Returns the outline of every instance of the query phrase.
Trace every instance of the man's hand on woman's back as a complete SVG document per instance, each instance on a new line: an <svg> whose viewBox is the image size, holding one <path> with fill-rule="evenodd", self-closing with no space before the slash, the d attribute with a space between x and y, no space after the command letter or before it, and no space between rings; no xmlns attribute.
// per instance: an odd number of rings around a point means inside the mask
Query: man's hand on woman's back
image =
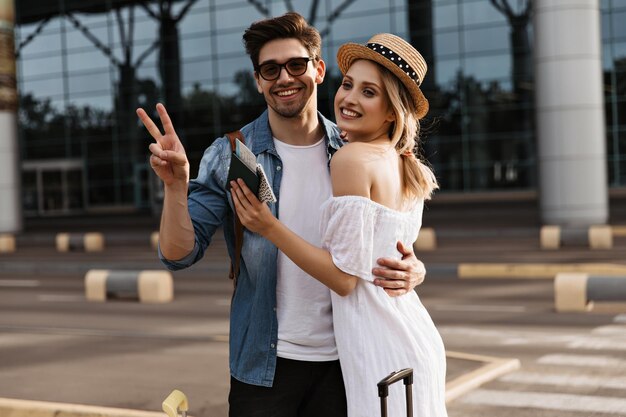
<svg viewBox="0 0 626 417"><path fill-rule="evenodd" d="M426 274L426 270L424 264L416 257L412 247L405 247L401 242L397 242L397 250L403 255L401 260L389 258L382 258L378 260L379 266L373 269L372 273L378 277L374 282L374 284L385 289L388 295L393 296L399 296L407 293L423 282Z"/></svg>

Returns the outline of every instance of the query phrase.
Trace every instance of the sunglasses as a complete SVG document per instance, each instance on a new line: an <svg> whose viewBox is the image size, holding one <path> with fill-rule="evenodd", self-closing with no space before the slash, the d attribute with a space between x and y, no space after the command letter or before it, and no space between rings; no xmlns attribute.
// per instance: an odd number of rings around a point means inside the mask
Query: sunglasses
<svg viewBox="0 0 626 417"><path fill-rule="evenodd" d="M300 57L296 58L293 58L282 64L271 62L262 64L257 66L256 70L264 80L271 81L278 79L283 68L292 76L298 76L302 75L306 72L309 60L310 62L314 58L306 57Z"/></svg>

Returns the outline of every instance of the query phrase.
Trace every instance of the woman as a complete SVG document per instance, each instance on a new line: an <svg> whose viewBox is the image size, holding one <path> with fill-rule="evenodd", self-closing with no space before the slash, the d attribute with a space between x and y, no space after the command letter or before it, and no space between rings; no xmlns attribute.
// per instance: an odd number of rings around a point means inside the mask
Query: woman
<svg viewBox="0 0 626 417"><path fill-rule="evenodd" d="M347 133L348 142L333 157L330 164L333 195L322 207L321 225L323 248L317 248L300 238L272 216L267 206L259 202L241 181L231 184L236 211L246 227L270 240L298 266L332 290L334 331L346 389L349 417L374 416L379 406L376 383L391 372L406 367L414 368L414 415L420 417L439 417L448 415L445 408L445 353L442 341L431 319L414 291L394 299L370 282L374 279L371 271L378 257L398 256L395 246L387 243L400 241L409 246L415 239L421 225L423 203L437 186L433 173L413 153L419 127L418 120L426 114L429 106L419 87L426 72L426 62L411 45L395 35L381 34L373 36L366 45L346 44L339 49L337 59L344 78L335 98L334 106L338 126ZM389 415L406 414L402 389L390 391Z"/></svg>

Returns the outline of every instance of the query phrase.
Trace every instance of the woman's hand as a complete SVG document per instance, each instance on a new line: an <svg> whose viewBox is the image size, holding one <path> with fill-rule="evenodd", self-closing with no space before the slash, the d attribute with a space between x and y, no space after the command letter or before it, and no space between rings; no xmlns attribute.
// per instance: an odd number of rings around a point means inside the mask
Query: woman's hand
<svg viewBox="0 0 626 417"><path fill-rule="evenodd" d="M267 204L259 201L258 199L246 185L242 179L230 182L232 197L236 212L243 226L252 231L266 237L277 220L271 212Z"/></svg>

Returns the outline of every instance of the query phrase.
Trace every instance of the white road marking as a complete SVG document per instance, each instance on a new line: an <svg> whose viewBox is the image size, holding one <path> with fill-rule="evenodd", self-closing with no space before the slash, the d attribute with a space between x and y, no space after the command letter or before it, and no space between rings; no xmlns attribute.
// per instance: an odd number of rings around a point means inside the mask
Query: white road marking
<svg viewBox="0 0 626 417"><path fill-rule="evenodd" d="M9 333L0 334L0 348L22 348L34 346L42 346L42 344L69 340L73 336L41 334Z"/></svg>
<svg viewBox="0 0 626 417"><path fill-rule="evenodd" d="M231 300L229 299L216 299L215 302L216 305L221 306L230 306L231 304Z"/></svg>
<svg viewBox="0 0 626 417"><path fill-rule="evenodd" d="M626 325L608 325L606 326L601 326L596 328L592 330L592 334L607 335L619 336L626 339Z"/></svg>
<svg viewBox="0 0 626 417"><path fill-rule="evenodd" d="M465 337L472 341L474 346L486 346L495 344L504 345L513 345L518 346L523 345L561 347L571 349L603 350L626 351L626 338L617 338L613 335L593 335L589 333L571 333L555 334L554 332L530 330L483 329L458 326L442 326L438 328L442 335L451 337L456 336Z"/></svg>
<svg viewBox="0 0 626 417"><path fill-rule="evenodd" d="M36 280L31 280L3 279L5 280L0 280L0 287L37 287L40 285L40 281Z"/></svg>
<svg viewBox="0 0 626 417"><path fill-rule="evenodd" d="M581 336L567 344L567 347L571 349L605 350L626 351L626 340L615 340L615 338L590 336L589 337Z"/></svg>
<svg viewBox="0 0 626 417"><path fill-rule="evenodd" d="M445 311L453 311L476 312L524 312L528 309L524 306L504 306L494 305L490 306L484 305L443 305L436 305L429 307L436 310Z"/></svg>
<svg viewBox="0 0 626 417"><path fill-rule="evenodd" d="M615 316L613 320L613 322L618 323L626 323L626 314L620 314L616 316Z"/></svg>
<svg viewBox="0 0 626 417"><path fill-rule="evenodd" d="M155 339L209 341L223 341L227 336L223 334L206 334L202 335L198 334L181 334L175 331L145 331L129 329L128 330L116 329L73 328L52 327L22 326L4 325L0 324L0 332L10 332L31 334L44 335L74 336L79 337L117 337L124 338Z"/></svg>
<svg viewBox="0 0 626 417"><path fill-rule="evenodd" d="M623 360L608 356L586 355L553 354L552 354L543 356L537 360L537 363L548 365L576 366L589 367L617 368L626 367L626 360Z"/></svg>
<svg viewBox="0 0 626 417"><path fill-rule="evenodd" d="M513 383L517 383L537 385L570 386L568 387L583 387L602 388L626 390L626 377L598 377L581 375L565 374L555 374L528 372L518 372L505 375L498 380Z"/></svg>
<svg viewBox="0 0 626 417"><path fill-rule="evenodd" d="M485 329L473 328L458 326L447 326L439 326L439 333L454 336L468 336L468 337L501 339L506 331L504 330L497 330Z"/></svg>
<svg viewBox="0 0 626 417"><path fill-rule="evenodd" d="M626 399L622 398L610 397L532 392L523 392L488 390L480 389L466 395L460 401L466 404L519 408L531 408L562 411L617 414L623 416L626 411Z"/></svg>
<svg viewBox="0 0 626 417"><path fill-rule="evenodd" d="M49 294L42 294L38 296L38 300L42 302L80 302L85 301L85 295L71 295Z"/></svg>

